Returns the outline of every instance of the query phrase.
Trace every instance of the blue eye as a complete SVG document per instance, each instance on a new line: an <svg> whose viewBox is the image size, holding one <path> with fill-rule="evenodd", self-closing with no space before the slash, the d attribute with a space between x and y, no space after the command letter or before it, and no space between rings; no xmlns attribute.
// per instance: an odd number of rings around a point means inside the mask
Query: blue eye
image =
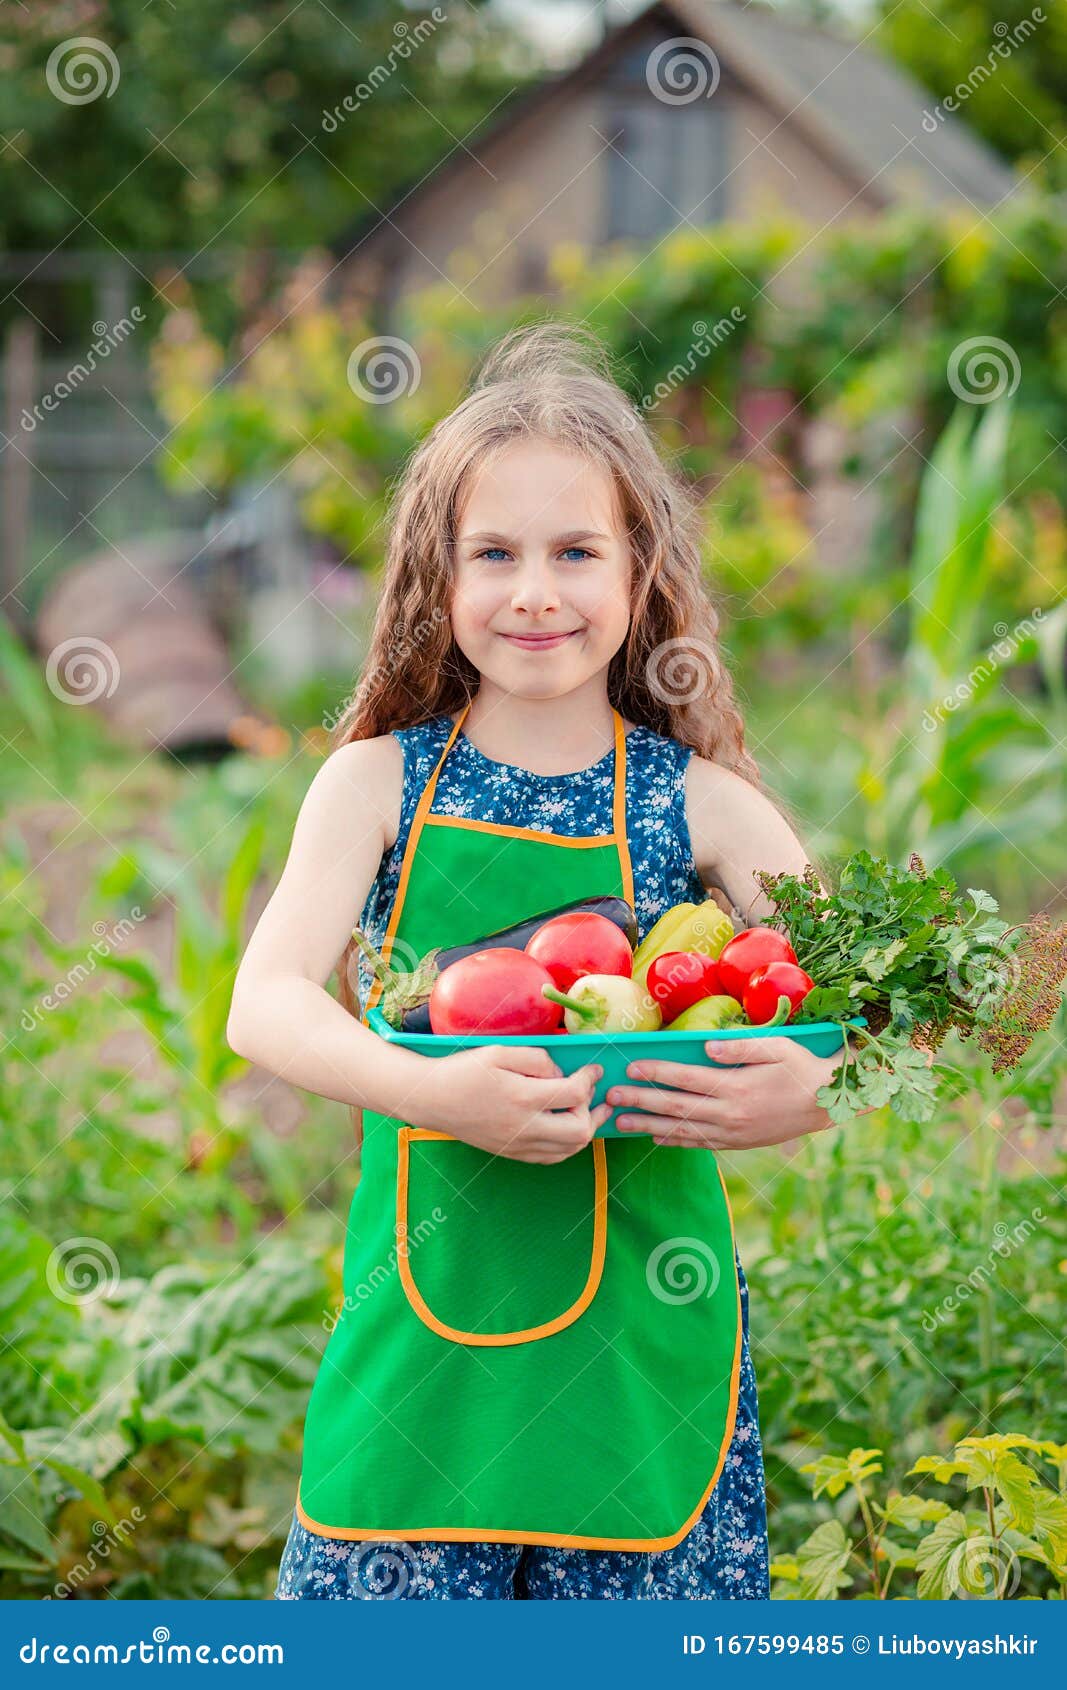
<svg viewBox="0 0 1067 1690"><path fill-rule="evenodd" d="M575 546L567 548L562 555L569 561L581 561L594 555L585 548Z"/></svg>
<svg viewBox="0 0 1067 1690"><path fill-rule="evenodd" d="M484 558L494 561L505 558L509 555L504 548L495 547L485 549L477 554L479 559Z"/></svg>

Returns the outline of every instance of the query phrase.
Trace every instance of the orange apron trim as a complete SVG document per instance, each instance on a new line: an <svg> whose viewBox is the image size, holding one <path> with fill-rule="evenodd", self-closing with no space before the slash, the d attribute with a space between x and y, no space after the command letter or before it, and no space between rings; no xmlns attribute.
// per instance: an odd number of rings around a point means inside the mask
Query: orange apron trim
<svg viewBox="0 0 1067 1690"><path fill-rule="evenodd" d="M736 1425L742 1340L740 1285L735 1276L736 1332L729 1386L729 1403L721 1446L713 1473L688 1517L676 1532L657 1538L606 1538L570 1533L530 1532L509 1529L418 1526L375 1528L338 1527L314 1519L303 1508L298 1484L295 1513L303 1526L314 1534L343 1541L394 1540L444 1542L500 1542L582 1549L657 1552L675 1547L693 1529L719 1480ZM613 710L615 760L613 800L613 834L593 838L533 833L460 818L430 815L440 771L470 709L469 703L456 719L443 750L417 804L401 866L397 892L382 946L387 961L399 926L419 837L425 825L454 827L540 839L566 847L614 844L618 850L624 898L634 906L634 881L626 827L626 737L621 716ZM398 1137L397 1228L398 1269L407 1299L424 1324L454 1342L476 1345L513 1344L548 1335L574 1322L592 1301L601 1280L606 1252L607 1182L605 1141L594 1139L596 1216L589 1279L578 1301L555 1321L514 1334L464 1334L439 1322L422 1300L411 1271L406 1232L409 1144L412 1139L453 1140L455 1135L401 1126ZM729 1222L731 1250L737 1251L733 1214L721 1168L715 1163ZM365 1008L373 1007L381 996L381 984L374 981Z"/></svg>
<svg viewBox="0 0 1067 1690"><path fill-rule="evenodd" d="M627 765L626 736L621 715L612 709L615 758L613 797L613 833L605 836L577 836L557 835L485 823L467 818L431 815L439 774L471 708L469 703L457 717L436 765L421 795L414 814L403 857L396 895L382 944L382 953L387 963L399 925L419 836L425 825L464 828L511 837L526 837L574 848L615 844L619 853L625 900L634 908L634 880L626 826L626 789ZM382 983L376 979L372 984L361 1020L366 1023L366 1011L377 1004L383 991Z"/></svg>
<svg viewBox="0 0 1067 1690"><path fill-rule="evenodd" d="M441 1336L454 1342L474 1346L505 1346L544 1339L572 1324L592 1302L602 1278L606 1251L608 1189L605 1144L603 1140L593 1140L594 1184L594 1222L590 1267L586 1282L578 1298L558 1316L535 1327L500 1333L465 1332L441 1322L428 1306L414 1280L408 1243L409 1146L412 1140L454 1140L451 1135L402 1126L398 1136L396 1243L398 1270L408 1302L425 1325Z"/></svg>
<svg viewBox="0 0 1067 1690"><path fill-rule="evenodd" d="M721 1475L736 1425L742 1340L740 1284L736 1282L737 1313L736 1335L729 1391L730 1405L718 1460L711 1478L691 1513L677 1532L655 1539L609 1539L573 1534L531 1533L514 1530L495 1530L490 1527L467 1528L399 1527L369 1529L337 1527L313 1520L303 1509L298 1485L296 1511L301 1524L314 1534L346 1541L370 1541L383 1540L449 1542L500 1542L568 1548L656 1553L675 1548L693 1528L703 1512ZM731 1242L735 1243L733 1212L720 1166L718 1172L730 1221Z"/></svg>

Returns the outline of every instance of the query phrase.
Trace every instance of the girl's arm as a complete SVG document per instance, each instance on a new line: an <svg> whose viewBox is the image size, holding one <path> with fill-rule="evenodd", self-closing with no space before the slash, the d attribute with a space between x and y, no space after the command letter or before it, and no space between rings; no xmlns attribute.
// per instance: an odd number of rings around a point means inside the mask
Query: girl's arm
<svg viewBox="0 0 1067 1690"><path fill-rule="evenodd" d="M801 875L808 860L803 845L771 801L744 778L718 764L695 755L690 758L687 775L686 808L695 863L704 883L722 888L747 927L757 925L774 914L773 906L753 879L754 870Z"/></svg>
<svg viewBox="0 0 1067 1690"><path fill-rule="evenodd" d="M732 1149L780 1143L828 1127L831 1118L815 1100L818 1089L829 1082L842 1057L820 1058L789 1037L770 1035L708 1042L708 1055L732 1067L699 1067L658 1060L628 1066L628 1076L671 1089L651 1090L632 1085L611 1088L607 1101L643 1112L618 1119L619 1129L651 1132L659 1143ZM686 809L695 864L706 885L721 888L747 927L773 916L774 908L752 877L756 869L801 874L808 860L802 844L769 799L733 771L694 755L688 764Z"/></svg>
<svg viewBox="0 0 1067 1690"><path fill-rule="evenodd" d="M342 747L325 761L312 783L300 811L283 874L252 935L236 978L227 1030L231 1047L248 1059L317 1094L371 1109L383 1109L388 1097L419 1082L419 1063L410 1053L387 1045L363 1028L324 988L359 916L386 845L396 832L402 765L400 747L391 737Z"/></svg>
<svg viewBox="0 0 1067 1690"><path fill-rule="evenodd" d="M489 1046L441 1059L423 1057L385 1041L358 1022L325 988L360 914L386 848L396 840L403 778L402 752L393 735L343 746L329 757L316 776L301 807L283 874L251 937L236 977L227 1032L233 1050L270 1071L317 1094L422 1126L445 1130L487 1149L526 1160L553 1161L585 1145L608 1111L588 1111L593 1079L589 1067L565 1079L545 1051Z"/></svg>
<svg viewBox="0 0 1067 1690"><path fill-rule="evenodd" d="M690 762L687 808L695 859L702 876L712 885L721 885L750 927L774 915L774 906L754 881L754 870L802 875L808 859L802 843L772 803L742 777L694 755ZM825 1084L840 1065L840 1056L810 1059L822 1063ZM829 1117L820 1108L816 1118L819 1125L829 1124ZM846 1032L846 1042L854 1049L856 1035ZM870 1115L877 1105L856 1112ZM789 1043L788 1049L796 1053L799 1047ZM932 1052L927 1054L928 1066L933 1062ZM818 1071L809 1065L809 1072L817 1077Z"/></svg>

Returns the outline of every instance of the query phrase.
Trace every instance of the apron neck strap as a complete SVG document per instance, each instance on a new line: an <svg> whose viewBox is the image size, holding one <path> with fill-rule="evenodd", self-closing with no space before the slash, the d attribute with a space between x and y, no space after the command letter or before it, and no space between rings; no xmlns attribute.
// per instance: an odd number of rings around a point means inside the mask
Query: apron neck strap
<svg viewBox="0 0 1067 1690"><path fill-rule="evenodd" d="M621 714L612 708L614 732L613 829L616 840L624 847L626 839L626 817L627 761L626 738Z"/></svg>
<svg viewBox="0 0 1067 1690"><path fill-rule="evenodd" d="M626 738L622 716L612 707L614 747L613 828L617 839L624 839L626 831ZM432 796L443 764L456 741L471 708L469 701L457 717L428 783L427 790Z"/></svg>

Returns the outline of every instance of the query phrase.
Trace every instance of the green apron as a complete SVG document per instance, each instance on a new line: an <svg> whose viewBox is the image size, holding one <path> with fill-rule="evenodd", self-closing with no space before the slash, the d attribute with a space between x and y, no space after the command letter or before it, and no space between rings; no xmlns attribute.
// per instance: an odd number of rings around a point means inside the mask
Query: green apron
<svg viewBox="0 0 1067 1690"><path fill-rule="evenodd" d="M310 1398L296 1511L309 1531L333 1538L540 1543L564 1547L654 1551L673 1547L696 1523L720 1473L734 1429L741 1346L740 1304L730 1206L713 1151L656 1145L647 1136L601 1139L556 1165L529 1164L487 1152L453 1137L366 1112L360 1181L351 1206L345 1246L342 1310L330 1337ZM634 899L626 829L626 745L621 719L616 713L613 831L607 836L569 837L430 814L437 778L465 718L461 715L416 809L384 948L408 954L464 942L575 899L612 894Z"/></svg>

